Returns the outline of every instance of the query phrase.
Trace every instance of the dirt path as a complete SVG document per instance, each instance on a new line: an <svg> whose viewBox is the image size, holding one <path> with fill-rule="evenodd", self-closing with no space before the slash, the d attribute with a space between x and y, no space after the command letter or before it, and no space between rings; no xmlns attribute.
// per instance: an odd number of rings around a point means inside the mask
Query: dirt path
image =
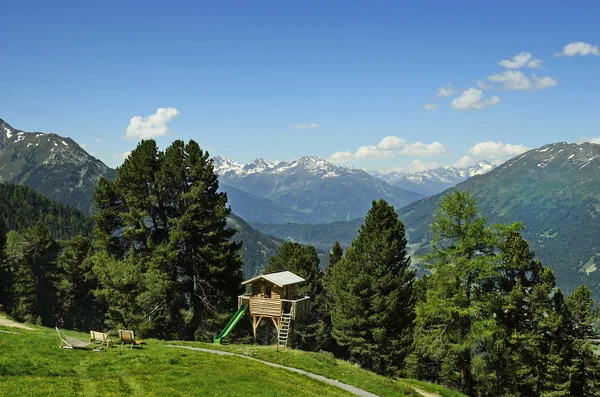
<svg viewBox="0 0 600 397"><path fill-rule="evenodd" d="M283 369L295 372L323 382L332 385L349 392L357 396L364 397L380 397L377 395L366 391L351 385L347 384L315 374L299 369L285 366L251 357L224 351L190 347L186 346L166 345L170 347L181 348L213 354L228 356L233 356L255 361L274 367Z"/></svg>
<svg viewBox="0 0 600 397"><path fill-rule="evenodd" d="M4 317L0 314L0 326L29 330L33 330L33 329L22 324L9 319Z"/></svg>
<svg viewBox="0 0 600 397"><path fill-rule="evenodd" d="M239 357L255 361L274 367L284 369L298 373L340 388L357 396L364 397L380 397L373 393L372 393L351 385L347 384L299 369L278 364L239 354L224 351L201 348L196 348L187 346L169 345L165 345L170 347L181 348L208 353L213 354ZM424 397L442 397L438 394L425 391L410 385L404 385L408 388L411 388L417 393Z"/></svg>

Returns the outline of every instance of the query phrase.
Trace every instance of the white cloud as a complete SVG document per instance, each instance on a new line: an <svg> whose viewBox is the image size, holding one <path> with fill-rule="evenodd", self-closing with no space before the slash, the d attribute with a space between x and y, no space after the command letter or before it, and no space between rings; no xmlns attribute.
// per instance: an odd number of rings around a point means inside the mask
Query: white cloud
<svg viewBox="0 0 600 397"><path fill-rule="evenodd" d="M502 88L506 90L540 90L546 88L552 87L557 85L557 82L549 76L539 77L533 74L531 80L523 73L519 71L505 71L501 74L496 74L488 76L487 79L493 82L503 83Z"/></svg>
<svg viewBox="0 0 600 397"><path fill-rule="evenodd" d="M513 157L530 149L523 145L506 144L500 141L496 142L490 141L478 143L469 149L469 152L473 155L482 158L497 160L506 157Z"/></svg>
<svg viewBox="0 0 600 397"><path fill-rule="evenodd" d="M409 171L415 172L438 168L441 166L439 162L434 161L430 162L425 162L419 159L415 159L405 168Z"/></svg>
<svg viewBox="0 0 600 397"><path fill-rule="evenodd" d="M455 96L459 94L459 90L454 87L450 84L448 84L448 86L444 88L438 88L437 91L436 97L442 97Z"/></svg>
<svg viewBox="0 0 600 397"><path fill-rule="evenodd" d="M578 143L582 143L587 142L596 144L600 144L600 136L598 137L582 137L578 139Z"/></svg>
<svg viewBox="0 0 600 397"><path fill-rule="evenodd" d="M118 160L125 160L131 153L131 151L126 151L126 152L114 154L112 156L113 159Z"/></svg>
<svg viewBox="0 0 600 397"><path fill-rule="evenodd" d="M533 83L535 89L540 90L546 88L553 87L557 85L557 82L552 78L548 76L538 77L534 74L532 75Z"/></svg>
<svg viewBox="0 0 600 397"><path fill-rule="evenodd" d="M484 81L478 80L477 83L478 88L482 90L494 89L493 85L485 83Z"/></svg>
<svg viewBox="0 0 600 397"><path fill-rule="evenodd" d="M155 114L145 117L135 116L131 119L126 131L126 135L122 138L131 140L148 139L161 136L168 135L172 132L167 127L168 123L179 116L180 112L174 108L158 108Z"/></svg>
<svg viewBox="0 0 600 397"><path fill-rule="evenodd" d="M563 50L559 53L554 54L555 57L565 56L569 56L569 57L578 55L583 56L590 55L600 56L600 47L592 45L588 43L582 42L572 42L563 47Z"/></svg>
<svg viewBox="0 0 600 397"><path fill-rule="evenodd" d="M354 159L354 155L353 152L349 151L342 151L334 153L330 156L330 160L333 162L346 162L350 161Z"/></svg>
<svg viewBox="0 0 600 397"><path fill-rule="evenodd" d="M475 164L475 162L472 158L468 156L465 156L461 158L454 163L454 167L461 168L462 168Z"/></svg>
<svg viewBox="0 0 600 397"><path fill-rule="evenodd" d="M293 129L298 129L315 128L319 128L320 126L319 124L315 123L311 123L309 124L298 124L292 125L288 128Z"/></svg>
<svg viewBox="0 0 600 397"><path fill-rule="evenodd" d="M94 141L97 143L99 143L103 141L99 138L98 138Z"/></svg>
<svg viewBox="0 0 600 397"><path fill-rule="evenodd" d="M542 67L543 60L533 58L532 54L528 52L522 52L507 60L502 60L498 62L498 65L510 69L517 69L523 67L538 69Z"/></svg>
<svg viewBox="0 0 600 397"><path fill-rule="evenodd" d="M334 153L330 156L330 160L334 162L346 162L354 160L360 160L390 158L404 155L407 156L431 156L441 154L446 152L446 148L439 142L435 142L427 144L421 142L407 143L405 139L394 136L387 136L381 140L378 144L369 146L360 146L356 152L348 151L342 151Z"/></svg>
<svg viewBox="0 0 600 397"><path fill-rule="evenodd" d="M454 109L459 110L478 110L482 109L486 107L493 106L500 103L500 99L496 95L488 99L483 99L483 93L481 90L474 88L470 88L464 91L459 97L452 100L451 104Z"/></svg>
<svg viewBox="0 0 600 397"><path fill-rule="evenodd" d="M429 111L435 111L437 109L437 105L435 104L425 104L424 106L423 104L423 109Z"/></svg>

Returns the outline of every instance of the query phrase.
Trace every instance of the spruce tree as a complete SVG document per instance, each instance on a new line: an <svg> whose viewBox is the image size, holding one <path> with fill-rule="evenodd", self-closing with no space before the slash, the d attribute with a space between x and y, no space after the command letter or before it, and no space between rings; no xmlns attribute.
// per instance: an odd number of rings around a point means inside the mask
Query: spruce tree
<svg viewBox="0 0 600 397"><path fill-rule="evenodd" d="M323 291L317 299L319 299L317 306L319 313L319 318L317 326L317 338L320 342L320 349L334 353L337 357L346 357L347 353L345 349L340 346L333 337L333 327L331 319L331 314L333 307L333 298L331 288L332 275L336 264L343 258L343 248L337 240L328 254L328 262L324 272L322 280L323 286Z"/></svg>
<svg viewBox="0 0 600 397"><path fill-rule="evenodd" d="M348 350L350 357L364 367L382 374L396 374L402 367L412 341L412 332L414 317L414 308L413 285L415 272L409 269L410 259L406 251L407 242L403 223L398 218L392 207L382 199L373 202L357 237L346 251L342 259L334 265L331 280L331 292L333 297L332 320L334 337L339 344Z"/></svg>

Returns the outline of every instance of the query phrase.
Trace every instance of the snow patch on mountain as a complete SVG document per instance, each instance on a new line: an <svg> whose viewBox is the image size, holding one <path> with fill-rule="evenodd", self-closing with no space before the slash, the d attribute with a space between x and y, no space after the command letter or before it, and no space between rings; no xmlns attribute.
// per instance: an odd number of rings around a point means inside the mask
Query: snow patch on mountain
<svg viewBox="0 0 600 397"><path fill-rule="evenodd" d="M415 172L406 170L404 171L395 171L388 173L373 172L374 176L395 186L425 194L430 195L438 193L476 175L481 175L493 170L496 166L486 160L482 160L471 166L459 168L460 167L443 166L438 168Z"/></svg>

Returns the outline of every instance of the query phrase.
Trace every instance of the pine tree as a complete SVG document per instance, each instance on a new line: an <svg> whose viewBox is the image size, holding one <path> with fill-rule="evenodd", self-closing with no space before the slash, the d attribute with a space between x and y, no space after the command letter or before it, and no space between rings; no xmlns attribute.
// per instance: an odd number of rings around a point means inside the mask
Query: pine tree
<svg viewBox="0 0 600 397"><path fill-rule="evenodd" d="M55 312L57 323L60 327L85 331L92 329L102 329L103 316L104 310L96 301L93 293L98 287L97 279L92 270L92 262L89 258L92 253L91 240L82 236L77 236L70 240L61 242L61 251L57 259L57 278L56 286L57 294Z"/></svg>
<svg viewBox="0 0 600 397"><path fill-rule="evenodd" d="M565 347L561 353L567 365L564 372L568 376L570 396L583 397L600 396L600 358L594 352L591 340L597 337L594 327L598 320L598 313L594 309L594 302L591 296L591 292L586 286L582 285L566 298L563 312L563 329L565 333Z"/></svg>
<svg viewBox="0 0 600 397"><path fill-rule="evenodd" d="M331 291L333 298L332 322L333 326L333 336L340 345L348 349L349 355L362 366L383 374L396 374L403 366L405 357L411 344L412 331L414 316L414 300L413 293L414 271L409 269L410 259L406 251L407 242L404 227L393 208L383 200L374 201L356 238L340 260L334 266L331 279Z"/></svg>
<svg viewBox="0 0 600 397"><path fill-rule="evenodd" d="M59 251L59 247L52 237L48 228L43 223L40 222L28 229L21 235L13 232L8 254L11 258L13 273L12 297L13 303L11 314L16 320L38 323L48 326L55 325L53 316L55 297L54 282L56 275L55 261Z"/></svg>
<svg viewBox="0 0 600 397"><path fill-rule="evenodd" d="M226 227L226 216L230 213L225 193L218 192L218 180L208 153L201 150L197 143L176 141L163 152L158 151L154 140L142 141L118 170L118 177L113 183L105 179L100 180L95 197L98 208L96 216L95 237L100 250L111 258L107 262L113 269L105 269L95 266L103 289L109 292L97 292L110 304L108 320L116 324L135 322L150 334L160 332L185 338L205 339L212 335L236 306L236 296L240 293L242 277L241 266L240 245L230 241L236 231ZM112 279L122 273L139 275L137 280L131 279L126 285ZM134 304L120 299L135 299Z"/></svg>
<svg viewBox="0 0 600 397"><path fill-rule="evenodd" d="M5 235L3 222L0 219L0 311L7 311L10 305L11 291L10 291L12 282L11 281L12 274L11 273L11 269L7 260L5 252L6 244L6 235Z"/></svg>

